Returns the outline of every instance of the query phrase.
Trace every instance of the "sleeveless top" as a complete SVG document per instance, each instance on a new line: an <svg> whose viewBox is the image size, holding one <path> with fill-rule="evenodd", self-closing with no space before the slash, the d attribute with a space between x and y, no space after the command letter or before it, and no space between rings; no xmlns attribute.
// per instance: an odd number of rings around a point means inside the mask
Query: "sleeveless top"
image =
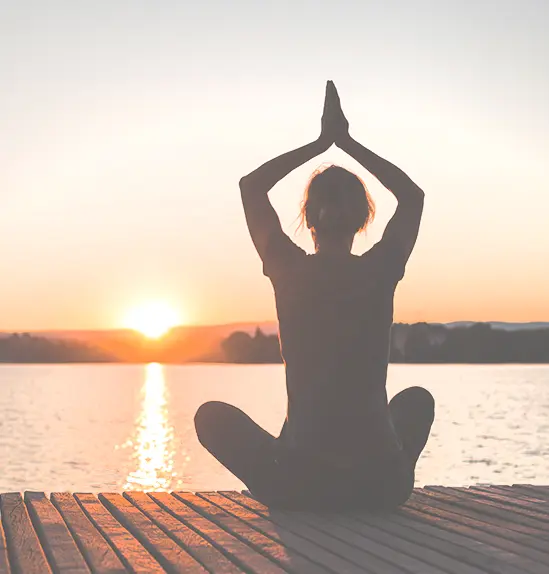
<svg viewBox="0 0 549 574"><path fill-rule="evenodd" d="M309 255L292 242L285 234L273 234L268 243L263 260L263 272L271 280L275 294L281 351L285 365L288 401L287 416L279 439L292 447L304 449L321 457L347 461L397 452L400 448L387 408L386 380L395 287L404 274L405 261L398 249L385 239L361 256L317 254Z"/></svg>

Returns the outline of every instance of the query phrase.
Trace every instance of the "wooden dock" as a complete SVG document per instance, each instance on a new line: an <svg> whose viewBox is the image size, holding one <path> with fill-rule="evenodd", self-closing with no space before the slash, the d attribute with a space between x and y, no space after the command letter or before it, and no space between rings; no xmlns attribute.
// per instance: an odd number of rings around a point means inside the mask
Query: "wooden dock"
<svg viewBox="0 0 549 574"><path fill-rule="evenodd" d="M71 573L215 573L391 574L402 573L429 574L549 574L549 486L515 485L462 488L432 487L416 489L410 501L397 512L386 516L357 512L338 514L272 511L245 494L236 492L106 493L100 495L59 493L9 493L0 495L0 574Z"/></svg>

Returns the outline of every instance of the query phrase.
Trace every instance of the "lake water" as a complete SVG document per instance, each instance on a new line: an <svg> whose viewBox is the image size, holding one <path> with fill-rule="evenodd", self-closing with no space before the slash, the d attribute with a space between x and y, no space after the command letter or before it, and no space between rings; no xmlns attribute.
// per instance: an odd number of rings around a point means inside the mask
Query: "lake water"
<svg viewBox="0 0 549 574"><path fill-rule="evenodd" d="M192 417L200 404L209 400L223 400L242 408L270 432L278 434L285 414L284 370L281 365L252 366L214 365L163 366L154 365L0 366L0 491L40 490L47 491L84 491L202 489L239 489L244 486L210 456L196 440ZM417 484L469 485L475 483L549 483L549 366L524 365L390 365L388 381L389 397L410 385L422 385L432 392L437 402L436 418L431 437L417 467Z"/></svg>

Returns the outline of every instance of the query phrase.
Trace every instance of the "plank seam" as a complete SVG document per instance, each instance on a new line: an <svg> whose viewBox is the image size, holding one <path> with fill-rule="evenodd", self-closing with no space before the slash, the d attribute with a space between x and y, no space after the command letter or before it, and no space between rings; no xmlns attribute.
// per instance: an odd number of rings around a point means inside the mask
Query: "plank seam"
<svg viewBox="0 0 549 574"><path fill-rule="evenodd" d="M356 569L357 565L329 549L314 541L279 524L274 520L263 516L256 510L247 507L239 501L234 500L227 495L227 492L219 491L216 493L218 494L230 502L253 514L254 516L272 523L274 527L281 528L293 536L301 540L307 544L315 547L322 552L330 555L337 560L346 562ZM337 574L339 574L339 570L334 570L334 567L322 563L323 567ZM303 554L306 557L316 563L316 561ZM253 527L260 532L262 530ZM297 550L295 551L301 554L303 553ZM366 568L363 564L361 568ZM244 520L247 525L249 523Z"/></svg>
<svg viewBox="0 0 549 574"><path fill-rule="evenodd" d="M70 525L66 520L63 514L57 505L55 501L50 498L50 501L59 513L64 522L74 541L81 554L85 561L91 571L93 571L92 566L90 562L85 549L80 545L79 541ZM103 536L99 531L98 532Z"/></svg>
<svg viewBox="0 0 549 574"><path fill-rule="evenodd" d="M419 502L425 504L430 509L432 504L439 505L442 510L477 521L486 525L485 532L488 527L496 527L513 533L517 536L532 538L531 544L524 544L539 549L540 541L546 541L549 534L549 530L545 529L541 529L535 524L531 524L522 520L526 517L518 513L514 513L515 521L512 521L512 517L503 517L493 512L483 512L484 508L481 504L480 508L468 508L468 501L470 505L474 500L469 501L461 499L459 501L453 502L441 497L419 494ZM475 528L480 529L477 525Z"/></svg>
<svg viewBox="0 0 549 574"><path fill-rule="evenodd" d="M369 556L374 561L378 561L384 565L393 567L395 563L391 563L361 548L351 545L347 541L343 541L317 528L306 522L299 520L294 520L295 526L302 526L326 538L330 538L343 547L337 550L323 546L318 542L310 538L306 535L295 531L291 526L282 526L274 517L273 522L293 533L306 539L341 559L350 563L356 567L360 568L368 572L375 572L377 571L367 570L368 566L362 562L359 563L355 557L351 558L345 552L349 550L357 551ZM265 518L262 512L252 508L239 500L238 503L245 507ZM404 568L400 565L396 566L401 568L401 572L412 572ZM257 501L243 492L241 494L245 497ZM288 514L283 514L282 518L291 518Z"/></svg>
<svg viewBox="0 0 549 574"><path fill-rule="evenodd" d="M261 555L270 561L278 567L285 570L286 566L277 561L271 556L259 547L252 544L244 537L237 533L232 531L227 527L206 513L202 512L200 508L192 503L192 501L185 500L184 498L180 497L176 491L175 491L170 494L199 514L207 520L213 523L223 530L237 539L253 551ZM202 499L204 498L197 492L192 493Z"/></svg>
<svg viewBox="0 0 549 574"><path fill-rule="evenodd" d="M399 549L395 549L384 543L368 538L362 534L355 531L344 525L333 523L344 531L337 534L328 529L329 523L324 528L320 525L308 520L302 516L297 516L296 519L301 523L311 527L318 532L350 546L368 555L373 559L383 562L388 566L401 568L408 572L414 572L414 566L410 565L404 566L395 559L393 560L384 555L375 553L362 547L352 539L345 538L345 531L349 531L349 533L359 536L372 543L380 546L385 554L396 553L408 558L412 561L421 564L422 561L415 556L409 554ZM439 567L428 562L423 561L423 567Z"/></svg>
<svg viewBox="0 0 549 574"><path fill-rule="evenodd" d="M9 528L6 528L4 521L4 512L0 511L0 519L1 519L5 537L8 563L8 565L11 570L13 574L20 574L21 571L18 564L14 562L14 558L16 555L16 551L13 544L11 533Z"/></svg>
<svg viewBox="0 0 549 574"><path fill-rule="evenodd" d="M356 516L349 516L349 521L342 520L338 517L334 518L337 523L363 537L367 538L370 536L365 533L360 531L360 525L366 526L382 537L390 536L391 540L384 542L377 541L377 543L384 546L390 550L402 554L436 568L449 574L454 573L458 566L463 566L463 560L459 561L447 551L427 545L422 546L416 541L412 540L404 535L395 533L390 530L371 523L364 520L357 520ZM478 564L467 562L475 572L486 572ZM419 557L413 553L413 547L418 550L425 550L428 557ZM440 561L446 561L451 563L451 565L441 566ZM394 543L393 540L398 541L404 544L404 548ZM406 530L407 527L400 525L401 529ZM434 560L433 554L437 555Z"/></svg>
<svg viewBox="0 0 549 574"><path fill-rule="evenodd" d="M55 508L56 508L68 529L75 543L91 572L95 571L92 564L92 558L84 544L76 534L74 530L67 520L55 499L50 497L50 501ZM108 540L97 526L90 520L91 525L102 539L105 541L108 546L114 550ZM73 500L81 507L76 499L72 496Z"/></svg>
<svg viewBox="0 0 549 574"><path fill-rule="evenodd" d="M122 496L127 500L158 527L163 532L181 548L191 555L203 568L212 574L215 574L207 564L188 546L187 546L177 538L176 534L172 533L170 530L144 511L127 496L128 492L124 492ZM185 526L189 528L189 526L170 513L168 513L173 518ZM166 512L168 511L152 499L149 499L160 507L159 508ZM194 532L203 538L208 542L208 540L200 533L193 529ZM240 565L231 560L231 563L240 568ZM215 547L216 550L219 550Z"/></svg>
<svg viewBox="0 0 549 574"><path fill-rule="evenodd" d="M488 495L484 497L476 491L467 492L459 490L453 490L449 495L455 495L451 504L462 507L472 503L479 504L481 509L488 515L498 516L498 512L508 512L516 514L518 519L527 519L534 524L540 522L538 529L549 531L549 516L532 509L525 509L519 505L513 506L496 500ZM426 492L441 492L439 491L429 491Z"/></svg>
<svg viewBox="0 0 549 574"><path fill-rule="evenodd" d="M233 518L247 527L257 532L261 535L275 543L282 546L293 553L297 554L312 564L318 565L327 570L335 572L326 566L294 548L288 548L278 540L264 531L252 524L247 522L215 502L203 497L201 492L196 492L195 494L207 502L215 506ZM255 546L246 540L247 539L236 532L231 531L228 526L226 527L220 522L216 521L215 518L206 517L231 534L237 537L243 542L258 552L265 555L261 548ZM277 561L275 563L285 569L289 567ZM266 557L272 559L270 556L266 555ZM295 570L291 570L292 572L296 572ZM267 521L269 519L263 519Z"/></svg>
<svg viewBox="0 0 549 574"><path fill-rule="evenodd" d="M7 542L2 521L1 510L0 511L0 551L4 557L0 556L0 570L6 574L10 574L12 569L10 564L9 557L9 553L8 549Z"/></svg>
<svg viewBox="0 0 549 574"><path fill-rule="evenodd" d="M33 527L50 567L53 572L56 572L54 556L50 551L52 549L48 549L48 545L45 543L46 535L41 525L37 514L35 510L32 505L28 504L26 500L23 501L26 507Z"/></svg>
<svg viewBox="0 0 549 574"><path fill-rule="evenodd" d="M105 508L151 555L161 566L167 572L173 572L173 566L170 562L146 536L142 534L138 527L135 526L127 516L100 492L98 498ZM129 504L148 520L154 524L139 508L131 503L128 499L124 498ZM178 547L188 554L187 550L169 537ZM203 568L205 567L200 563ZM194 561L195 559L191 556Z"/></svg>
<svg viewBox="0 0 549 574"><path fill-rule="evenodd" d="M180 522L191 529L200 536L201 536L209 542L227 558L243 571L246 574L255 574L253 571L235 556L228 551L224 549L222 545L218 544L214 537L212 537L193 526L190 522L179 516L168 507L164 505L159 501L155 501L162 508ZM173 493L169 493L180 502L180 499L175 497Z"/></svg>
<svg viewBox="0 0 549 574"><path fill-rule="evenodd" d="M94 520L93 516L89 513L82 502L75 496L75 500L82 509L84 513L98 531L103 537L119 559L129 572L133 572L133 567L120 551L119 552L115 545L108 539L103 532L103 530L98 523ZM113 519L119 522L114 515ZM103 503L98 499L100 504Z"/></svg>
<svg viewBox="0 0 549 574"><path fill-rule="evenodd" d="M464 537L470 540L474 543L479 541L472 535L476 531L484 536L488 536L496 540L496 542L486 542L481 540L482 544L497 550L503 550L509 555L507 558L513 557L514 562L508 562L513 565L518 560L525 560L532 564L534 563L539 566L544 563L536 557L533 558L530 553L540 553L542 552L525 544L517 543L521 551L505 549L511 542L510 540L497 534L493 534L491 531L460 522L454 522L450 517L440 517L430 508L427 509L414 509L413 519L421 523L433 525L433 520L440 519L437 523L437 528L452 533L456 526L467 529L467 533L461 533ZM525 572L532 572L532 570L523 566ZM519 534L509 530L510 535ZM403 516L410 518L410 514L403 514ZM523 553L527 550L528 554ZM528 538L526 534L524 538ZM472 529L473 533L469 532Z"/></svg>

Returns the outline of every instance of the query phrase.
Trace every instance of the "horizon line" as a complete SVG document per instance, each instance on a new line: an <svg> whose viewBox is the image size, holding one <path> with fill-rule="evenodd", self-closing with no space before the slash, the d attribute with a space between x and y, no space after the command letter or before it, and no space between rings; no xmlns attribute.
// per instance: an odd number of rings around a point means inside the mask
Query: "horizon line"
<svg viewBox="0 0 549 574"><path fill-rule="evenodd" d="M41 333L82 332L138 332L134 329L125 327L114 327L110 328L49 328L27 329L0 329L0 334ZM235 327L239 326L260 327L266 325L278 325L278 320L267 320L263 321L240 321L224 323L217 323L183 324L172 327L170 331L181 329L200 328L214 328ZM409 325L423 323L434 325L449 325L461 323L496 323L512 325L527 325L543 323L549 324L549 320L525 321L485 320L481 321L477 320L463 319L464 320L442 321L416 321L412 322L394 321L393 324L405 324Z"/></svg>

